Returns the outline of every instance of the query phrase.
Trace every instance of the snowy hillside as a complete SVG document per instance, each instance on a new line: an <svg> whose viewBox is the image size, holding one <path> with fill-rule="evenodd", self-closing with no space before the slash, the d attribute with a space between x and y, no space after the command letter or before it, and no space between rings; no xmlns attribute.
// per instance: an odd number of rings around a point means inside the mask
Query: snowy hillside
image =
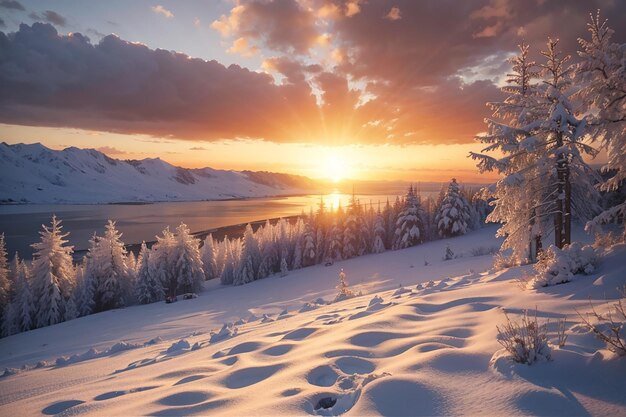
<svg viewBox="0 0 626 417"><path fill-rule="evenodd" d="M0 202L57 203L89 203L179 201L224 199L267 196L308 192L315 184L305 177L262 172L242 172L218 170L209 168L187 169L172 165L160 159L128 160L113 159L96 150L71 147L60 151L52 150L40 144L21 144L9 145L4 142L0 144Z"/></svg>
<svg viewBox="0 0 626 417"><path fill-rule="evenodd" d="M198 298L169 305L162 303L113 310L0 339L0 367L5 368L36 367L0 378L0 415L9 415L208 415L491 415L625 415L626 399L623 394L626 361L613 355L580 324L575 310L588 311L590 300L601 309L606 299L616 298L615 288L626 283L625 245L615 246L594 275L577 278L570 283L539 290L521 290L516 279L533 271L528 267L491 272L492 255L472 256L478 246L497 246L493 226L460 237L430 242L410 248L338 262L329 267L316 266L290 272L287 277L275 276L238 287L222 287L212 281ZM539 320L552 319L551 332L558 318L565 318L569 338L563 348L553 347L552 361L518 366L504 358L496 337L496 326L504 321L503 310L515 319L525 309L537 307ZM326 305L335 295L339 269L345 269L352 291L362 291L363 296ZM460 258L441 260L448 244ZM330 408L315 409L322 398L324 403Z"/></svg>

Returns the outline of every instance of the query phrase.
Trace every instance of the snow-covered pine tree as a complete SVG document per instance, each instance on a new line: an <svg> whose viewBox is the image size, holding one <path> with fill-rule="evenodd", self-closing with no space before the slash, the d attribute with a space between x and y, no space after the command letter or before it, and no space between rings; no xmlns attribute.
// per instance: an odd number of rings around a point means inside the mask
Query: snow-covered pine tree
<svg viewBox="0 0 626 417"><path fill-rule="evenodd" d="M374 231L373 229L374 236L372 244L372 253L381 253L385 251L385 245L386 231L384 225L384 219L382 214L380 210L380 204L376 216L374 223Z"/></svg>
<svg viewBox="0 0 626 417"><path fill-rule="evenodd" d="M73 297L68 297L70 298L66 301L66 305L64 315L64 321L67 321L75 319L79 316L79 312L78 311Z"/></svg>
<svg viewBox="0 0 626 417"><path fill-rule="evenodd" d="M0 323L1 323L5 308L9 305L9 271L7 254L6 249L4 233L0 234Z"/></svg>
<svg viewBox="0 0 626 417"><path fill-rule="evenodd" d="M173 253L173 249L175 245L175 239L174 235L170 230L168 225L162 232L160 236L156 236L157 242L152 245L148 259L149 273L152 279L159 280L163 289L163 296L171 296L176 295L166 293L171 284L177 280L173 273L173 266L174 262Z"/></svg>
<svg viewBox="0 0 626 417"><path fill-rule="evenodd" d="M547 112L541 101L539 88L533 81L539 77L536 63L529 58L529 45L519 45L520 53L508 61L512 66L512 73L508 74L507 85L501 89L507 96L504 101L487 103L493 111L493 116L485 120L488 127L488 133L480 136L476 139L488 145L479 153L470 153L471 158L478 160L478 167L481 172L496 171L505 176L491 189L487 188L482 191L485 196L493 199L494 209L485 220L502 224L496 235L506 237L501 249L511 249L518 262L525 262L529 257L536 260L536 253L540 252L542 247L542 236L546 234L550 217L546 214L554 211L554 197L548 197L549 192L545 192L545 181L551 182L549 172L541 171L536 161L544 157L543 141L534 136L533 131ZM498 158L487 155L494 151L501 153L504 157Z"/></svg>
<svg viewBox="0 0 626 417"><path fill-rule="evenodd" d="M360 207L354 195L352 195L348 209L347 209L344 223L343 236L343 259L349 259L358 255L359 244L360 240L360 231L359 216Z"/></svg>
<svg viewBox="0 0 626 417"><path fill-rule="evenodd" d="M471 212L470 207L467 201L460 191L459 185L454 177L450 183L435 217L435 221L439 235L442 237L448 237L462 235L466 233L470 224L471 218Z"/></svg>
<svg viewBox="0 0 626 417"><path fill-rule="evenodd" d="M122 234L117 230L114 221L109 220L105 226L105 231L104 236L96 238L96 245L93 256L89 260L87 274L92 274L96 282L95 305L95 311L103 311L124 306L126 305L133 295L132 282L132 273L127 264L126 255L127 252L121 239Z"/></svg>
<svg viewBox="0 0 626 417"><path fill-rule="evenodd" d="M219 273L218 269L216 256L215 243L211 233L205 239L202 247L201 248L201 256L203 264L203 268L205 273L205 279L208 280L213 279L218 277Z"/></svg>
<svg viewBox="0 0 626 417"><path fill-rule="evenodd" d="M591 21L587 25L590 36L589 40L578 38L581 49L578 53L582 60L576 70L576 83L582 86L576 97L581 99L586 116L588 132L592 140L600 143L607 153L607 161L604 170L616 173L600 186L603 191L614 191L626 180L626 45L612 42L613 31L606 20L601 20L599 10L595 17L591 14ZM606 210L591 221L588 227L592 227L626 217L626 200L624 202Z"/></svg>
<svg viewBox="0 0 626 417"><path fill-rule="evenodd" d="M341 219L337 213L334 218L327 237L328 240L326 248L327 250L327 254L326 259L328 259L328 262L341 261L343 258L343 229Z"/></svg>
<svg viewBox="0 0 626 417"><path fill-rule="evenodd" d="M151 265L150 259L152 251L148 249L146 243L142 242L141 248L139 253L138 260L135 291L136 298L140 304L147 304L162 300L164 297L164 292L162 283L159 275L153 272L157 272L149 266Z"/></svg>
<svg viewBox="0 0 626 417"><path fill-rule="evenodd" d="M96 275L93 273L94 269L90 267L90 264L96 255L97 249L97 242L98 238L95 232L89 242L88 251L81 264L76 269L76 276L77 286L75 290L75 302L80 317L81 316L86 316L95 312L95 298L97 287Z"/></svg>
<svg viewBox="0 0 626 417"><path fill-rule="evenodd" d="M227 236L224 238L223 245L224 258L222 271L220 276L220 280L222 285L232 285L233 283L235 270L234 265L235 261L231 241Z"/></svg>
<svg viewBox="0 0 626 417"><path fill-rule="evenodd" d="M234 278L233 285L242 285L253 281L257 279L259 267L261 263L261 254L256 236L250 224L248 224L245 229L243 240L243 248L241 258L241 266Z"/></svg>
<svg viewBox="0 0 626 417"><path fill-rule="evenodd" d="M421 204L412 185L410 187L404 201L403 209L399 214L396 223L394 249L401 249L413 246L423 241L422 231L424 230L423 215Z"/></svg>
<svg viewBox="0 0 626 417"><path fill-rule="evenodd" d="M137 260L133 252L129 250L127 258L127 264L130 271L133 276L135 275L137 267Z"/></svg>
<svg viewBox="0 0 626 417"><path fill-rule="evenodd" d="M388 197L383 211L383 215L385 228L385 247L390 250L393 247L395 234L395 224L397 217L393 207L390 202Z"/></svg>
<svg viewBox="0 0 626 417"><path fill-rule="evenodd" d="M22 332L30 330L34 327L33 316L34 302L30 282L30 272L26 263L22 261L15 279L16 288L15 297L13 301L14 305L13 311L15 318L15 326L18 332Z"/></svg>
<svg viewBox="0 0 626 417"><path fill-rule="evenodd" d="M204 272L199 247L200 243L198 239L192 236L187 225L181 222L179 226L176 228L174 245L172 249L173 271L173 276L176 282L172 282L168 292L172 293L195 293L200 292L202 283L204 280Z"/></svg>
<svg viewBox="0 0 626 417"><path fill-rule="evenodd" d="M293 234L292 239L294 242L294 247L292 265L293 270L302 268L303 246L303 235L305 227L303 220L299 216L293 229Z"/></svg>
<svg viewBox="0 0 626 417"><path fill-rule="evenodd" d="M260 279L267 277L278 270L280 261L278 252L277 251L276 238L273 227L268 219L265 226L256 233L260 233L259 245L261 253L261 261L259 266L257 275L259 280Z"/></svg>
<svg viewBox="0 0 626 417"><path fill-rule="evenodd" d="M303 236L303 252L302 265L306 267L306 266L310 266L315 264L317 258L316 254L315 237L314 231L309 228L311 227L307 225L306 230Z"/></svg>
<svg viewBox="0 0 626 417"><path fill-rule="evenodd" d="M599 179L595 173L583 160L582 154L595 156L598 151L582 142L586 129L586 122L576 118L568 96L572 80L572 68L566 64L570 56L564 56L557 50L558 40L548 39L547 50L540 53L546 58L546 63L542 65L545 80L544 99L548 106L548 117L543 120L536 134L542 134L545 138L549 166L556 169L556 180L551 187L556 200L556 210L554 214L555 236L555 245L560 248L571 243L571 222L574 215L582 219L588 218L597 212L597 202L599 198L591 181Z"/></svg>
<svg viewBox="0 0 626 417"><path fill-rule="evenodd" d="M65 240L69 233L63 233L61 223L54 215L50 227L42 225L43 229L40 233L41 241L31 245L35 249L32 265L32 277L33 289L36 307L35 316L35 327L42 327L58 323L63 320L66 299L69 297L74 286L74 270L72 262L73 247L64 245L69 241Z"/></svg>
<svg viewBox="0 0 626 417"><path fill-rule="evenodd" d="M281 256L280 273L281 277L287 276L288 274L287 254L287 250L283 249Z"/></svg>

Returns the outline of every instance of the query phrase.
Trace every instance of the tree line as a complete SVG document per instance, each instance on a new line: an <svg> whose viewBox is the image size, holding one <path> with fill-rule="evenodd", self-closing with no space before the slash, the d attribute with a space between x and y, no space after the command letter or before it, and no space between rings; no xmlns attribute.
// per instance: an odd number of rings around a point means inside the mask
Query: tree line
<svg viewBox="0 0 626 417"><path fill-rule="evenodd" d="M143 243L137 256L127 250L114 221L108 220L103 236L93 235L82 261L75 264L72 257L73 248L67 244L68 233L63 233L61 221L53 216L50 226L42 226L40 241L32 245L35 250L31 263L21 260L17 252L10 263L7 258L4 236L0 234L0 298L2 317L2 335L8 335L54 324L90 314L138 303L145 304L182 294L200 292L204 280L219 279L223 285L241 285L276 274L285 275L290 271L317 264L326 264L367 254L406 248L435 238L461 235L481 225L487 215L488 206L474 190L465 190L453 179L447 187L443 187L438 197L422 199L413 186L393 203L362 205L353 195L347 207L327 207L322 198L316 211L301 215L292 222L282 219L273 224L269 220L255 230L248 224L241 238L216 240L209 234L201 243L183 222L174 230L165 228L151 247Z"/></svg>

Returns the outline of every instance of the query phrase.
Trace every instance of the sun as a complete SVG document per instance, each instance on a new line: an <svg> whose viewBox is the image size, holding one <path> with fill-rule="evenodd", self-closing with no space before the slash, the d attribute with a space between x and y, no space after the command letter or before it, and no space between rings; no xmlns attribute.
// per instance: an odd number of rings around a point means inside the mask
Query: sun
<svg viewBox="0 0 626 417"><path fill-rule="evenodd" d="M325 162L324 171L325 176L331 180L336 183L340 181L345 178L346 170L345 162L337 153L333 153L328 155Z"/></svg>

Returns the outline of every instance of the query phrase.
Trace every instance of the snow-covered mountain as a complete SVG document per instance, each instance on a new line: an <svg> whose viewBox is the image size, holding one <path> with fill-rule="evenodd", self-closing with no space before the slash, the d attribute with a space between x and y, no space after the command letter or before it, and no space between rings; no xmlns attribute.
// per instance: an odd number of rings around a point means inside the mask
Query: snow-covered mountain
<svg viewBox="0 0 626 417"><path fill-rule="evenodd" d="M245 197L257 197L308 192L315 187L314 182L306 177L265 172L215 170L210 168L188 169L172 165L160 159L126 160L113 159L96 150L72 147L59 151L50 149L39 143L10 145L2 142L0 146L0 202L33 203L91 203L179 201L226 199Z"/></svg>

